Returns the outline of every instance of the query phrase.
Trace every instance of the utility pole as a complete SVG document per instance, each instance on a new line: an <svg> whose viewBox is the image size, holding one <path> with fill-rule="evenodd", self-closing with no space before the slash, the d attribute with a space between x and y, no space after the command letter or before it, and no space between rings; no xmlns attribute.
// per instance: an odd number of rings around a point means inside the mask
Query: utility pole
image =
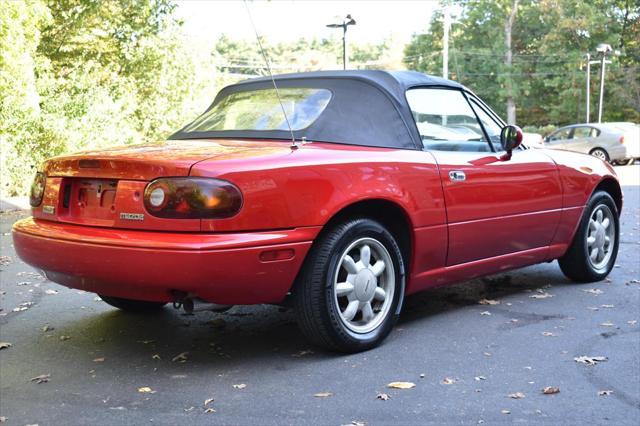
<svg viewBox="0 0 640 426"><path fill-rule="evenodd" d="M591 54L587 52L586 57L586 121L584 122L589 123L590 121L590 64Z"/></svg>
<svg viewBox="0 0 640 426"><path fill-rule="evenodd" d="M607 54L613 51L612 47L608 44L599 44L596 49L597 52L601 54L600 85L599 102L598 111L598 123L601 123L602 117L603 104L604 86L605 69L606 59Z"/></svg>
<svg viewBox="0 0 640 426"><path fill-rule="evenodd" d="M443 34L443 54L442 75L444 79L448 79L448 60L449 52L448 48L449 40L449 35L451 24L451 17L448 2L444 8Z"/></svg>

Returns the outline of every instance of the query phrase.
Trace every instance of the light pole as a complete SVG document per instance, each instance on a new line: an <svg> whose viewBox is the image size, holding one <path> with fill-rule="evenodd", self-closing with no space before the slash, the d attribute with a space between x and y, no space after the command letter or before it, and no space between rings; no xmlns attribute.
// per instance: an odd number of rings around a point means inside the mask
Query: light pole
<svg viewBox="0 0 640 426"><path fill-rule="evenodd" d="M606 55L610 52L612 52L612 47L608 44L599 44L596 49L597 52L601 54L600 84L599 100L598 113L598 123L600 123L602 119L603 102L604 88L605 66L606 62Z"/></svg>
<svg viewBox="0 0 640 426"><path fill-rule="evenodd" d="M587 52L586 57L586 123L590 123L590 68L591 62L590 64L591 54Z"/></svg>
<svg viewBox="0 0 640 426"><path fill-rule="evenodd" d="M355 25L356 21L352 18L350 14L349 14L343 19L342 23L336 24L329 24L325 27L332 28L343 28L343 35L342 39L343 43L343 69L346 70L347 68L347 52L346 39L347 27L351 25Z"/></svg>

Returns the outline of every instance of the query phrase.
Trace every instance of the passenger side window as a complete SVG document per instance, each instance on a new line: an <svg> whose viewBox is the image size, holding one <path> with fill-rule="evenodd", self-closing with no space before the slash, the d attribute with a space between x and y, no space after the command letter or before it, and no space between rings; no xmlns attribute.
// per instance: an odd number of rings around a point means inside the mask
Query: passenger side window
<svg viewBox="0 0 640 426"><path fill-rule="evenodd" d="M549 138L550 141L562 140L566 140L569 139L569 134L570 136L571 129L562 129L552 134Z"/></svg>
<svg viewBox="0 0 640 426"><path fill-rule="evenodd" d="M578 127L574 128L574 133L573 138L584 138L593 137L591 136L592 130L592 128L588 127Z"/></svg>
<svg viewBox="0 0 640 426"><path fill-rule="evenodd" d="M471 107L461 91L457 90L420 88L407 90L406 95L425 149L430 150L476 152L491 152L491 148L487 142L481 127Z"/></svg>
<svg viewBox="0 0 640 426"><path fill-rule="evenodd" d="M472 98L470 98L473 109L476 113L486 132L495 151L501 151L502 147L500 141L500 137L502 126L496 122L494 118L482 107Z"/></svg>

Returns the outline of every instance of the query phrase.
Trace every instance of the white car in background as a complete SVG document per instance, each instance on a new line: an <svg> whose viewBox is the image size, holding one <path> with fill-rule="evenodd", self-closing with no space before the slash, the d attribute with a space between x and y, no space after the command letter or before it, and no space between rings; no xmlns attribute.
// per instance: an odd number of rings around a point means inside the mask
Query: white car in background
<svg viewBox="0 0 640 426"><path fill-rule="evenodd" d="M547 148L573 151L592 155L608 162L619 163L632 162L640 158L640 128L637 124L625 122L615 123L594 123L576 124L559 128L544 139L544 146Z"/></svg>

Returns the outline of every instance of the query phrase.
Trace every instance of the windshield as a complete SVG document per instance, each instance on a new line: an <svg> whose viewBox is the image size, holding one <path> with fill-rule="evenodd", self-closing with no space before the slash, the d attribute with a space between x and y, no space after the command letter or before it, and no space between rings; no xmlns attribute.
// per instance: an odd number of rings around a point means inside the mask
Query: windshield
<svg viewBox="0 0 640 426"><path fill-rule="evenodd" d="M251 91L231 93L218 102L210 109L185 128L182 132L200 132L234 130L255 130L259 131L278 130L289 130L276 91L271 88ZM320 115L328 104L331 97L331 91L324 89L302 88L279 88L278 92L291 127L291 130L295 131L304 129L313 123Z"/></svg>

